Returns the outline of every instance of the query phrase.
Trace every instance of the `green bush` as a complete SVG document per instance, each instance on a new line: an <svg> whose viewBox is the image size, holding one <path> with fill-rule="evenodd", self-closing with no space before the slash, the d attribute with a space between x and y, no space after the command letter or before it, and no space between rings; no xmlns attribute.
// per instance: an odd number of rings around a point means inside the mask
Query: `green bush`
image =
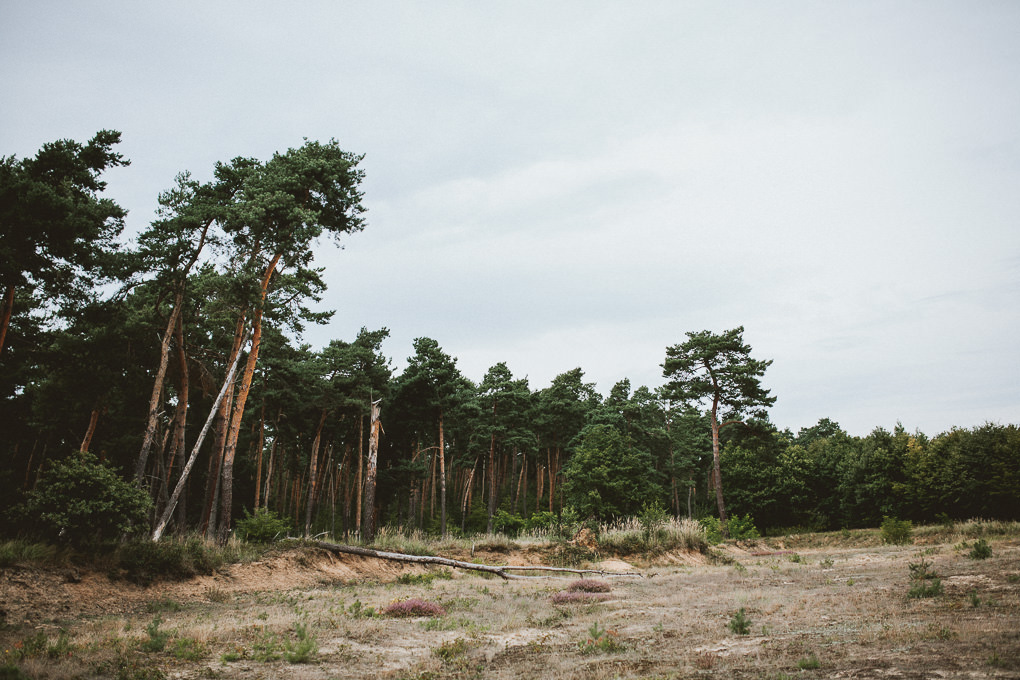
<svg viewBox="0 0 1020 680"><path fill-rule="evenodd" d="M992 556L992 550L985 539L978 539L974 544L968 556L972 559L979 560L983 560Z"/></svg>
<svg viewBox="0 0 1020 680"><path fill-rule="evenodd" d="M658 533L658 528L664 524L669 516L666 510L658 500L651 502L647 502L643 504L639 519L642 526L643 536L646 543L653 543Z"/></svg>
<svg viewBox="0 0 1020 680"><path fill-rule="evenodd" d="M738 635L746 635L750 633L751 621L746 615L745 609L742 606L732 617L728 625L729 629L734 633Z"/></svg>
<svg viewBox="0 0 1020 680"><path fill-rule="evenodd" d="M116 562L120 571L118 575L137 583L146 584L161 578L174 579L184 579L199 575L212 574L226 562L223 549L198 537L194 536L182 540L172 539L155 542L148 540L131 541L120 546L116 553Z"/></svg>
<svg viewBox="0 0 1020 680"><path fill-rule="evenodd" d="M67 459L54 463L42 476L36 488L28 494L22 509L28 524L36 529L39 535L51 541L67 543L80 547L108 543L122 536L147 530L151 499L147 493L121 478L114 469L101 464L93 454L76 452Z"/></svg>
<svg viewBox="0 0 1020 680"><path fill-rule="evenodd" d="M514 537L518 536L522 528L526 526L525 521L519 516L512 514L501 508L495 511L493 518L493 527L495 532L504 534L508 536Z"/></svg>
<svg viewBox="0 0 1020 680"><path fill-rule="evenodd" d="M883 542L889 544L903 545L912 543L912 534L913 528L912 523L908 520L899 520L893 517L885 516L881 525L881 533Z"/></svg>
<svg viewBox="0 0 1020 680"><path fill-rule="evenodd" d="M760 533L754 524L752 515L748 514L742 518L738 515L731 516L727 522L727 528L729 532L729 538L735 540L744 540L760 538ZM705 529L707 541L714 544L720 543L724 539L720 520L715 517L707 517L699 520Z"/></svg>
<svg viewBox="0 0 1020 680"><path fill-rule="evenodd" d="M236 522L236 534L240 539L252 543L269 543L286 536L291 528L290 520L281 517L269 509L264 507L256 509L254 514L250 514L246 507L244 511L245 517Z"/></svg>

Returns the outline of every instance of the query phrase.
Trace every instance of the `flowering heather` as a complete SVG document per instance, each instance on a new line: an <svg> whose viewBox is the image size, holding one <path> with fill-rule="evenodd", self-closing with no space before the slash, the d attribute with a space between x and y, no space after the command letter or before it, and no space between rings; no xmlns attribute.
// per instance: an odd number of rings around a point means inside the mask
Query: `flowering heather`
<svg viewBox="0 0 1020 680"><path fill-rule="evenodd" d="M418 598L411 598L409 599L392 603L382 610L382 615L397 617L417 617L421 616L430 617L436 617L445 615L445 610L440 604Z"/></svg>
<svg viewBox="0 0 1020 680"><path fill-rule="evenodd" d="M592 579L581 579L571 583L567 588L567 591L572 592L597 593L607 593L611 591L610 585L604 581Z"/></svg>
<svg viewBox="0 0 1020 680"><path fill-rule="evenodd" d="M604 601L610 597L604 593L578 592L561 592L553 594L551 600L553 604L591 604Z"/></svg>

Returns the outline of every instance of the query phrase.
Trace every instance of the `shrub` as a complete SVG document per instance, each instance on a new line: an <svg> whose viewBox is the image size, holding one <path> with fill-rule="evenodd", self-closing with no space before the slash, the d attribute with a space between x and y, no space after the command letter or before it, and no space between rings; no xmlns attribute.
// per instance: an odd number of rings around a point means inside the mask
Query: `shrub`
<svg viewBox="0 0 1020 680"><path fill-rule="evenodd" d="M146 530L151 501L147 493L121 478L113 469L100 463L93 454L76 452L65 460L54 463L42 476L36 488L29 493L21 509L28 523L34 526L40 535L52 541L68 543L80 547L110 542L124 535Z"/></svg>
<svg viewBox="0 0 1020 680"><path fill-rule="evenodd" d="M887 516L885 516L881 525L881 533L883 542L889 544L904 545L912 542L912 534L913 528L912 523L908 520L900 520Z"/></svg>
<svg viewBox="0 0 1020 680"><path fill-rule="evenodd" d="M985 539L978 539L973 545L968 557L975 560L983 560L992 556L992 549L987 543Z"/></svg>
<svg viewBox="0 0 1020 680"><path fill-rule="evenodd" d="M610 653L620 651L624 649L624 645L617 640L617 634L613 631L600 628L598 622L594 622L588 631L589 636L578 644L581 654Z"/></svg>
<svg viewBox="0 0 1020 680"><path fill-rule="evenodd" d="M668 519L668 514L666 510L657 499L651 503L647 502L643 504L641 514L638 516L642 526L644 540L648 543L652 543L657 536L657 530Z"/></svg>
<svg viewBox="0 0 1020 680"><path fill-rule="evenodd" d="M742 518L738 515L731 516L726 523L730 539L737 540L744 540L760 538L760 534L753 521L753 517L749 514ZM704 526L707 540L711 543L718 544L724 539L721 524L718 518L712 517L706 517L699 521Z"/></svg>
<svg viewBox="0 0 1020 680"><path fill-rule="evenodd" d="M244 508L245 517L236 522L236 535L243 540L252 543L269 543L286 536L291 527L290 520L281 517L267 508L263 507L256 509L254 514L250 514L246 508Z"/></svg>
<svg viewBox="0 0 1020 680"><path fill-rule="evenodd" d="M283 655L286 661L293 664L304 663L310 663L314 658L318 651L318 643L315 637L307 631L307 625L298 623L295 627L296 634L298 639L293 643L288 642Z"/></svg>
<svg viewBox="0 0 1020 680"><path fill-rule="evenodd" d="M936 578L931 580L925 580L915 581L908 591L908 598L926 598L935 597L941 595L944 589L940 579Z"/></svg>
<svg viewBox="0 0 1020 680"><path fill-rule="evenodd" d="M468 643L463 637L459 637L453 640L445 642L432 651L433 655L445 662L451 662L465 654L468 650Z"/></svg>
<svg viewBox="0 0 1020 680"><path fill-rule="evenodd" d="M738 635L746 635L750 632L751 622L749 618L746 615L745 609L742 606L732 617L728 625L729 629L734 633Z"/></svg>
<svg viewBox="0 0 1020 680"><path fill-rule="evenodd" d="M943 586L937 573L931 569L931 563L922 558L918 563L908 563L910 574L911 586L908 592L908 598L925 598L937 596L943 594Z"/></svg>
<svg viewBox="0 0 1020 680"><path fill-rule="evenodd" d="M159 630L159 627L162 622L162 618L158 615L146 626L147 639L141 642L140 649L146 652L160 652L165 649L169 636L169 632Z"/></svg>
<svg viewBox="0 0 1020 680"><path fill-rule="evenodd" d="M518 516L510 513L500 507L495 513L493 517L493 527L495 532L504 534L508 536L514 537L518 536L520 532L526 525L525 520Z"/></svg>
<svg viewBox="0 0 1020 680"><path fill-rule="evenodd" d="M436 617L445 615L445 609L437 603L417 598L412 598L392 603L382 610L383 615L395 617Z"/></svg>
<svg viewBox="0 0 1020 680"><path fill-rule="evenodd" d="M198 537L191 537L183 540L162 540L158 542L143 540L128 542L119 547L116 554L117 563L124 577L136 583L147 584L159 578L187 579L200 574L211 574L224 564L225 559L221 548Z"/></svg>
<svg viewBox="0 0 1020 680"><path fill-rule="evenodd" d="M931 568L933 564L922 557L919 562L913 563L908 563L908 568L911 580L926 580L938 578L938 574Z"/></svg>

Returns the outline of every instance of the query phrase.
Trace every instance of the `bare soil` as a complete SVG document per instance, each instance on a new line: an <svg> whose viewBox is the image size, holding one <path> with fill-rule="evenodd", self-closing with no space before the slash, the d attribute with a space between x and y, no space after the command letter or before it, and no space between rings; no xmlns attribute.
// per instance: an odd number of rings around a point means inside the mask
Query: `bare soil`
<svg viewBox="0 0 1020 680"><path fill-rule="evenodd" d="M989 540L994 555L986 560L969 559L966 548L956 545L791 548L775 542L724 546L712 561L699 554L672 553L648 560L615 557L596 564L611 587L607 600L561 605L552 600L577 577L505 581L475 572L453 572L303 548L274 554L260 562L230 566L213 576L141 586L111 579L106 573L60 569L14 568L0 570L0 665L13 664L29 677L50 678L434 678L1020 678L1020 539ZM388 604L414 597L442 604L447 614L437 618L392 618L376 614ZM492 564L539 564L549 558L547 550L443 555ZM911 565L923 562L940 578L941 594L911 598ZM730 627L741 609L748 624L742 633ZM152 641L152 630L166 638L162 649ZM641 573L641 577L611 576L611 572Z"/></svg>

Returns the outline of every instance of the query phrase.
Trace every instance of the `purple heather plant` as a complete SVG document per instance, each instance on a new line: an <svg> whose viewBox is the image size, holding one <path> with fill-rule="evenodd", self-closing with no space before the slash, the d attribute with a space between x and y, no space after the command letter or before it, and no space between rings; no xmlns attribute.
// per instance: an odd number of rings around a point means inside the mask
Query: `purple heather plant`
<svg viewBox="0 0 1020 680"><path fill-rule="evenodd" d="M572 592L595 593L607 593L611 591L610 585L604 581L593 579L581 579L571 583L567 588L567 591Z"/></svg>
<svg viewBox="0 0 1020 680"><path fill-rule="evenodd" d="M395 617L437 617L445 615L445 610L440 604L418 598L411 598L406 600L395 602L385 607L382 611L383 615Z"/></svg>

